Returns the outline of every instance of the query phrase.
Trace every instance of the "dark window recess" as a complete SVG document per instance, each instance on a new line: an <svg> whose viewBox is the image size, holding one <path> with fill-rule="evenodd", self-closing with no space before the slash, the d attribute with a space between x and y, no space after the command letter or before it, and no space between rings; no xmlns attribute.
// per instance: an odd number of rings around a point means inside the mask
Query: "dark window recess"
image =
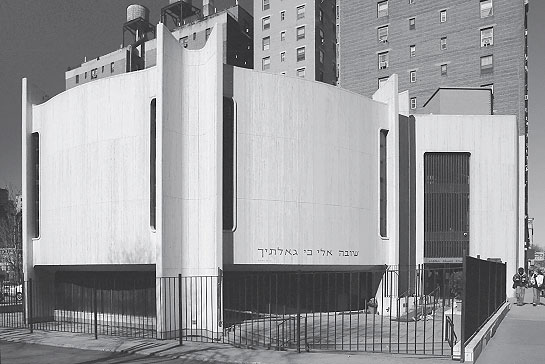
<svg viewBox="0 0 545 364"><path fill-rule="evenodd" d="M235 157L234 142L235 134L234 136L235 128L234 130L235 117L234 102L231 98L225 97L223 99L223 230L232 231L235 227L235 217L234 208L235 200L234 189L235 185L234 176L235 164L234 166Z"/></svg>
<svg viewBox="0 0 545 364"><path fill-rule="evenodd" d="M156 100L157 99L153 98L150 105L150 225L154 230L156 227Z"/></svg>
<svg viewBox="0 0 545 364"><path fill-rule="evenodd" d="M382 129L380 131L380 144L379 157L380 169L379 173L380 199L380 234L383 238L387 236L387 138L388 130Z"/></svg>
<svg viewBox="0 0 545 364"><path fill-rule="evenodd" d="M470 180L469 171L470 153L425 153L424 160L424 258L462 258L464 249L469 253L469 206Z"/></svg>
<svg viewBox="0 0 545 364"><path fill-rule="evenodd" d="M33 184L32 188L33 196L33 237L38 238L40 233L39 224L39 214L40 210L39 201L39 140L39 134L36 132L31 134L32 165L32 178Z"/></svg>

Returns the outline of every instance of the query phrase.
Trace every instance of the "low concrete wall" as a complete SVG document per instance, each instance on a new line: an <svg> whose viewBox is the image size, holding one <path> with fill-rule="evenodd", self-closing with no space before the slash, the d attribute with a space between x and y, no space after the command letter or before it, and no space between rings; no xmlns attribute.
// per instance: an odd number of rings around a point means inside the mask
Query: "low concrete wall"
<svg viewBox="0 0 545 364"><path fill-rule="evenodd" d="M464 357L464 361L467 363L475 363L489 341L494 335L497 329L508 312L509 312L511 305L508 301L500 307L496 313L473 338L465 348ZM453 360L459 360L461 357L461 351L460 342L454 347L453 354Z"/></svg>

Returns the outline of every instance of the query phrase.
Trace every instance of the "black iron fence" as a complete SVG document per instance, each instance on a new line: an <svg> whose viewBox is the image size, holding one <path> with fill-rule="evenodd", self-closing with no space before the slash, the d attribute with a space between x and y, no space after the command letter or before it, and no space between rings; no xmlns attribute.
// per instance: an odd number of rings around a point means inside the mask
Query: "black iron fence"
<svg viewBox="0 0 545 364"><path fill-rule="evenodd" d="M421 266L390 269L379 269L362 272L260 272L244 273L226 272L224 278L224 341L240 346L258 346L277 349L361 351L445 355L450 355L458 337L454 329L455 321L459 327L461 314L456 305L456 292L453 280L458 269L432 269Z"/></svg>
<svg viewBox="0 0 545 364"><path fill-rule="evenodd" d="M140 277L111 280L104 276L91 280L80 279L72 275L46 283L30 280L21 285L21 295L0 307L0 325L5 326L87 333L96 335L115 335L148 338L187 340L221 342L244 347L261 347L279 350L328 350L450 355L461 334L460 289L460 268L412 267L378 267L372 270L343 272L221 272L216 276L146 278Z"/></svg>
<svg viewBox="0 0 545 364"><path fill-rule="evenodd" d="M2 282L0 286L0 326L19 328L26 327L25 322L24 297L25 288L26 288L24 283L14 282Z"/></svg>
<svg viewBox="0 0 545 364"><path fill-rule="evenodd" d="M463 329L464 344L468 344L475 334L496 312L506 301L506 264L492 261L482 260L468 256L465 257L464 270L465 277L464 282L465 291L464 310L464 331Z"/></svg>

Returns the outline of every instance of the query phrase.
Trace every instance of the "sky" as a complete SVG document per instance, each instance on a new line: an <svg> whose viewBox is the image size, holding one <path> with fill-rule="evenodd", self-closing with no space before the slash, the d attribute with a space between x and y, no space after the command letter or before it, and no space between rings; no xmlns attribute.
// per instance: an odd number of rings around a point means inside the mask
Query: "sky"
<svg viewBox="0 0 545 364"><path fill-rule="evenodd" d="M136 3L146 6L151 10L150 21L155 25L159 20L160 8L168 4L167 0L0 0L0 187L8 186L17 191L21 189L21 79L25 77L52 96L64 91L64 73L68 67L74 68L83 62L84 58L91 59L118 49L122 41L122 25L125 21L127 5ZM534 218L534 242L545 247L545 121L540 119L545 115L545 21L545 0L530 0L528 27L529 47L529 215ZM248 7L252 0L240 0L240 5Z"/></svg>

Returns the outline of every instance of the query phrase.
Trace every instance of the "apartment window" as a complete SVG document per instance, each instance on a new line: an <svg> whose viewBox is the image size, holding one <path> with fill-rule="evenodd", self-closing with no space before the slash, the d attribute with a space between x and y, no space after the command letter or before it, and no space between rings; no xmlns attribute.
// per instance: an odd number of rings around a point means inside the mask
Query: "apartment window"
<svg viewBox="0 0 545 364"><path fill-rule="evenodd" d="M297 7L297 20L302 19L305 17L305 5L302 5Z"/></svg>
<svg viewBox="0 0 545 364"><path fill-rule="evenodd" d="M440 49L442 50L446 50L447 48L447 37L442 37L440 40Z"/></svg>
<svg viewBox="0 0 545 364"><path fill-rule="evenodd" d="M481 0L480 3L480 16L481 18L485 18L493 15L493 7L492 0Z"/></svg>
<svg viewBox="0 0 545 364"><path fill-rule="evenodd" d="M97 68L93 69L91 71L91 79L96 79L97 77Z"/></svg>
<svg viewBox="0 0 545 364"><path fill-rule="evenodd" d="M388 1L382 1L377 3L377 18L388 16Z"/></svg>
<svg viewBox="0 0 545 364"><path fill-rule="evenodd" d="M385 83L388 79L388 77L380 77L382 78L378 78L378 88L380 88L384 82Z"/></svg>
<svg viewBox="0 0 545 364"><path fill-rule="evenodd" d="M156 229L156 100L157 99L153 98L150 104L150 225L152 229Z"/></svg>
<svg viewBox="0 0 545 364"><path fill-rule="evenodd" d="M305 37L305 26L301 26L296 29L296 39L299 40L306 38Z"/></svg>
<svg viewBox="0 0 545 364"><path fill-rule="evenodd" d="M284 41L286 36L286 32L285 31L281 31L283 32L280 32L280 40L283 41Z"/></svg>
<svg viewBox="0 0 545 364"><path fill-rule="evenodd" d="M187 48L188 44L188 37L186 36L184 37L183 37L180 39L181 43L184 48Z"/></svg>
<svg viewBox="0 0 545 364"><path fill-rule="evenodd" d="M207 41L211 33L211 28L206 28L205 33L205 38Z"/></svg>
<svg viewBox="0 0 545 364"><path fill-rule="evenodd" d="M262 38L262 50L264 51L269 50L270 46L270 38L269 36Z"/></svg>
<svg viewBox="0 0 545 364"><path fill-rule="evenodd" d="M411 45L410 48L410 57L415 57L416 55L416 47L415 45Z"/></svg>
<svg viewBox="0 0 545 364"><path fill-rule="evenodd" d="M410 100L410 108L411 110L415 110L417 107L417 98L415 97L411 97Z"/></svg>
<svg viewBox="0 0 545 364"><path fill-rule="evenodd" d="M416 71L414 70L412 71L410 71L410 81L411 83L415 83L416 81Z"/></svg>
<svg viewBox="0 0 545 364"><path fill-rule="evenodd" d="M269 16L262 18L262 30L266 30L270 29L270 16Z"/></svg>
<svg viewBox="0 0 545 364"><path fill-rule="evenodd" d="M285 52L281 52L280 55L280 60L281 62L285 62Z"/></svg>
<svg viewBox="0 0 545 364"><path fill-rule="evenodd" d="M378 54L378 68L380 69L384 69L388 68L389 64L389 52L383 52Z"/></svg>
<svg viewBox="0 0 545 364"><path fill-rule="evenodd" d="M270 58L269 56L262 58L262 70L266 70L270 69Z"/></svg>
<svg viewBox="0 0 545 364"><path fill-rule="evenodd" d="M87 79L87 72L84 73L84 78Z"/></svg>
<svg viewBox="0 0 545 364"><path fill-rule="evenodd" d="M281 21L284 21L285 19L285 11L281 11L280 13L280 17Z"/></svg>
<svg viewBox="0 0 545 364"><path fill-rule="evenodd" d="M324 52L321 50L319 50L319 61L322 65L324 62Z"/></svg>
<svg viewBox="0 0 545 364"><path fill-rule="evenodd" d="M192 37L193 40L196 40L196 32L193 32Z"/></svg>
<svg viewBox="0 0 545 364"><path fill-rule="evenodd" d="M319 29L319 33L320 43L322 46L324 43L324 33L322 29Z"/></svg>
<svg viewBox="0 0 545 364"><path fill-rule="evenodd" d="M114 71L114 62L111 62L110 67L110 72L113 73Z"/></svg>
<svg viewBox="0 0 545 364"><path fill-rule="evenodd" d="M297 48L297 62L305 60L305 47L299 47L301 48Z"/></svg>
<svg viewBox="0 0 545 364"><path fill-rule="evenodd" d="M76 75L76 80L75 81L77 85L79 82L79 75Z"/></svg>
<svg viewBox="0 0 545 364"><path fill-rule="evenodd" d="M480 58L480 64L481 74L492 73L493 71L493 55L488 55Z"/></svg>
<svg viewBox="0 0 545 364"><path fill-rule="evenodd" d="M339 19L340 17L340 9L339 5L336 5L336 19Z"/></svg>
<svg viewBox="0 0 545 364"><path fill-rule="evenodd" d="M441 67L441 76L447 76L447 64L442 64Z"/></svg>
<svg viewBox="0 0 545 364"><path fill-rule="evenodd" d="M263 11L269 10L270 8L270 0L263 0L262 7Z"/></svg>
<svg viewBox="0 0 545 364"><path fill-rule="evenodd" d="M440 13L440 23L443 23L447 21L447 10L441 10Z"/></svg>
<svg viewBox="0 0 545 364"><path fill-rule="evenodd" d="M415 18L410 18L409 21L409 28L410 30L414 30L415 28Z"/></svg>
<svg viewBox="0 0 545 364"><path fill-rule="evenodd" d="M305 68L300 68L296 70L296 73L298 77L304 78L305 76Z"/></svg>
<svg viewBox="0 0 545 364"><path fill-rule="evenodd" d="M377 34L378 40L379 42L384 43L388 42L388 26L382 26L384 27L379 27L377 30Z"/></svg>
<svg viewBox="0 0 545 364"><path fill-rule="evenodd" d="M493 46L493 27L488 27L490 28L481 29L480 33L481 37L481 47Z"/></svg>
<svg viewBox="0 0 545 364"><path fill-rule="evenodd" d="M321 9L319 9L319 22L322 23L323 23L323 10Z"/></svg>
<svg viewBox="0 0 545 364"><path fill-rule="evenodd" d="M32 177L33 203L33 237L38 238L40 233L39 224L39 192L40 194L39 173L40 170L39 165L40 161L39 156L39 134L35 132L31 134L31 150L32 166L33 168L32 173Z"/></svg>

